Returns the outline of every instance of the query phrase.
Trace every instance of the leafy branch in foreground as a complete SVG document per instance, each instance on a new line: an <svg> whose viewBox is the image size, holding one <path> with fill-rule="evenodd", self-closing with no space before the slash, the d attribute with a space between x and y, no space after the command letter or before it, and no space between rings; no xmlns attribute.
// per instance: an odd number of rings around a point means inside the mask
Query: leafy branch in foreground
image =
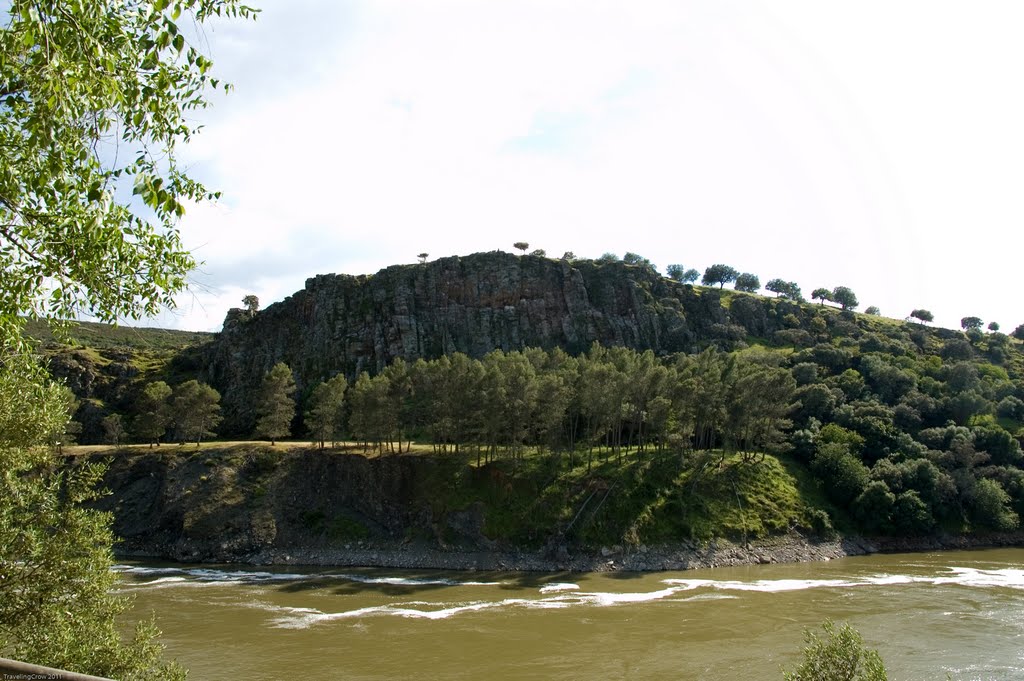
<svg viewBox="0 0 1024 681"><path fill-rule="evenodd" d="M31 662L122 679L179 679L185 671L161 662L153 624L142 624L131 642L123 643L115 619L129 607L129 601L113 594L110 518L81 505L95 498L100 467L61 465L51 448L62 439L68 419L68 391L45 378L23 334L26 319L69 320L85 314L110 322L147 316L173 304L195 262L182 244L176 226L187 204L216 197L179 167L175 150L198 130L193 113L208 106L207 91L228 88L213 77L210 62L178 26L183 17L197 27L214 17L254 18L256 11L235 0L181 0L68 2L59 0L11 0L0 29L0 259L0 652Z"/></svg>

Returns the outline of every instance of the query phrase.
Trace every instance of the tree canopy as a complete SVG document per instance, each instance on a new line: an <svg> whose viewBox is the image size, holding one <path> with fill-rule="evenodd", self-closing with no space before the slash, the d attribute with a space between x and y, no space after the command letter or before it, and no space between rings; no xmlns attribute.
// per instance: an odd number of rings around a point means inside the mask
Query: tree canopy
<svg viewBox="0 0 1024 681"><path fill-rule="evenodd" d="M983 321L980 317L972 316L967 316L960 320L961 327L965 330L974 329L979 329L983 326Z"/></svg>
<svg viewBox="0 0 1024 681"><path fill-rule="evenodd" d="M760 287L760 280L756 275L749 273L741 273L736 277L735 284L735 290L751 293L756 292Z"/></svg>
<svg viewBox="0 0 1024 681"><path fill-rule="evenodd" d="M915 309L910 312L910 317L920 320L921 322L928 323L932 322L934 319L934 315L929 311L925 309Z"/></svg>
<svg viewBox="0 0 1024 681"><path fill-rule="evenodd" d="M843 286L838 286L833 289L831 300L834 302L839 303L843 310L854 309L859 305L856 295L850 288Z"/></svg>
<svg viewBox="0 0 1024 681"><path fill-rule="evenodd" d="M282 361L272 367L264 377L256 403L257 417L256 436L270 439L272 446L277 439L290 435L291 425L296 413L296 404L293 398L296 386L290 367Z"/></svg>
<svg viewBox="0 0 1024 681"><path fill-rule="evenodd" d="M736 269L730 266L722 264L714 264L706 269L702 279L703 285L713 285L717 284L722 288L727 283L735 281L739 273Z"/></svg>
<svg viewBox="0 0 1024 681"><path fill-rule="evenodd" d="M161 664L152 625L141 626L133 642L123 643L115 619L128 605L113 593L111 538L107 517L79 505L92 498L101 470L87 466L63 472L44 444L57 441L68 420L66 395L32 364L21 330L27 317L66 320L85 313L102 321L137 319L172 305L196 262L183 246L176 227L186 204L216 197L178 165L177 151L197 130L196 111L208 106L207 91L228 88L214 77L210 61L178 28L183 19L198 28L214 17L255 17L255 11L235 0L188 0L136 3L11 0L0 35L0 279L0 394L5 395L0 423L0 599L0 650L50 666L125 679L184 677L182 670Z"/></svg>

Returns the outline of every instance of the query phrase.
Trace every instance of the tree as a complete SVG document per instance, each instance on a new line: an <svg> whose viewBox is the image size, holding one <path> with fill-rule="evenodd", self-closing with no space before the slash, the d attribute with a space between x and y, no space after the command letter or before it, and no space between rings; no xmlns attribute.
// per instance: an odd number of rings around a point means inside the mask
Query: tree
<svg viewBox="0 0 1024 681"><path fill-rule="evenodd" d="M217 16L252 17L256 12L234 0L184 0L175 3L37 2L11 0L0 35L0 301L0 379L3 404L0 443L0 648L6 654L61 668L119 678L181 678L183 671L161 665L152 625L142 626L133 642L123 643L115 619L128 605L112 593L117 578L113 572L108 518L79 505L95 496L91 485L100 478L97 467L61 467L45 444L56 440L68 419L66 402L31 360L21 332L25 318L72 319L83 313L103 321L136 319L172 305L196 261L182 246L175 226L187 203L215 196L178 166L176 151L198 129L193 112L207 106L206 90L220 86L210 69L211 61L186 41L177 24L182 12L195 27Z"/></svg>
<svg viewBox="0 0 1024 681"><path fill-rule="evenodd" d="M631 252L627 252L623 257L622 261L627 265L644 266L652 266L649 260L638 254Z"/></svg>
<svg viewBox="0 0 1024 681"><path fill-rule="evenodd" d="M1015 328L1011 335L1016 339L1024 341L1024 323Z"/></svg>
<svg viewBox="0 0 1024 681"><path fill-rule="evenodd" d="M289 435L291 431L291 424L295 416L296 404L293 398L296 388L292 372L287 364L279 362L270 369L263 379L256 403L257 420L256 425L256 436L270 439L272 447L277 439Z"/></svg>
<svg viewBox="0 0 1024 681"><path fill-rule="evenodd" d="M424 264L429 255L429 254L425 252L417 255L417 257L419 260L420 264Z"/></svg>
<svg viewBox="0 0 1024 681"><path fill-rule="evenodd" d="M742 273L737 276L735 282L735 290L744 292L753 293L757 291L760 287L760 282L758 276L748 273Z"/></svg>
<svg viewBox="0 0 1024 681"><path fill-rule="evenodd" d="M606 252L599 257L595 262L602 265L615 263L620 261L616 254L610 252Z"/></svg>
<svg viewBox="0 0 1024 681"><path fill-rule="evenodd" d="M765 286L765 289L769 291L777 294L777 298L781 296L789 290L789 283L779 278L770 279Z"/></svg>
<svg viewBox="0 0 1024 681"><path fill-rule="evenodd" d="M570 251L567 251L562 254L561 260L569 262L574 262L577 258L574 252Z"/></svg>
<svg viewBox="0 0 1024 681"><path fill-rule="evenodd" d="M204 437L215 436L215 429L221 420L220 409L220 394L210 386L193 379L182 383L174 389L171 401L171 414L179 442L195 441L198 447Z"/></svg>
<svg viewBox="0 0 1024 681"><path fill-rule="evenodd" d="M991 322L987 327L989 331L994 332L998 332L1000 328L1000 325L996 322Z"/></svg>
<svg viewBox="0 0 1024 681"><path fill-rule="evenodd" d="M819 300L822 306L826 301L832 302L834 300L832 291L823 287L821 288L817 288L813 290L811 296L812 300Z"/></svg>
<svg viewBox="0 0 1024 681"><path fill-rule="evenodd" d="M667 277L678 282L682 282L684 274L686 270L681 264L669 264L666 269Z"/></svg>
<svg viewBox="0 0 1024 681"><path fill-rule="evenodd" d="M164 381L156 381L146 385L141 394L135 401L136 414L132 424L135 437L153 446L154 442L157 446L164 435L171 418L168 401L172 393L171 389Z"/></svg>
<svg viewBox="0 0 1024 681"><path fill-rule="evenodd" d="M253 294L248 294L241 300L248 313L250 318L255 317L259 309L259 300L257 296Z"/></svg>
<svg viewBox="0 0 1024 681"><path fill-rule="evenodd" d="M803 651L803 661L794 671L784 673L785 681L884 681L888 678L882 661L877 651L866 648L861 635L847 623L837 629L831 620L825 620L822 626L825 632L826 638L821 640L812 630L805 630L804 635L806 646Z"/></svg>
<svg viewBox="0 0 1024 681"><path fill-rule="evenodd" d="M925 309L915 309L910 312L910 317L917 319L924 323L928 323L933 322L934 318L933 314L929 311Z"/></svg>
<svg viewBox="0 0 1024 681"><path fill-rule="evenodd" d="M865 314L875 316L880 316L880 309L876 306L872 305L865 309Z"/></svg>
<svg viewBox="0 0 1024 681"><path fill-rule="evenodd" d="M855 309L859 304L855 294L850 288L843 286L833 288L831 301L839 303L843 310Z"/></svg>
<svg viewBox="0 0 1024 681"><path fill-rule="evenodd" d="M514 248L522 251L524 255L526 251L529 247L529 243L520 241L513 244Z"/></svg>
<svg viewBox="0 0 1024 681"><path fill-rule="evenodd" d="M0 647L7 656L65 669L86 670L119 679L184 679L184 672L175 665L162 665L152 622L141 623L132 641L122 642L117 617L128 609L131 601L114 592L120 578L111 570L113 537L106 516L82 506L100 497L95 487L104 469L92 463L69 469L60 466L41 444L59 436L67 421L71 398L69 390L48 380L42 369L23 354L10 354L0 362L0 582Z"/></svg>
<svg viewBox="0 0 1024 681"><path fill-rule="evenodd" d="M536 249L532 251L531 251L530 255L540 257L546 257L546 253L545 249Z"/></svg>
<svg viewBox="0 0 1024 681"><path fill-rule="evenodd" d="M681 282L691 284L694 282L700 277L699 271L691 268L687 270L683 274Z"/></svg>
<svg viewBox="0 0 1024 681"><path fill-rule="evenodd" d="M125 430L123 418L120 414L112 413L103 418L101 424L104 432L104 436L107 443L117 446L121 444L125 434Z"/></svg>
<svg viewBox="0 0 1024 681"><path fill-rule="evenodd" d="M310 432L317 440L322 450L326 440L333 439L335 435L340 429L343 417L344 397L348 385L344 376L340 374L316 386L310 396L305 416L306 424Z"/></svg>
<svg viewBox="0 0 1024 681"><path fill-rule="evenodd" d="M962 329L966 330L975 329L980 329L984 323L980 317L972 316L968 316L961 319L960 322Z"/></svg>
<svg viewBox="0 0 1024 681"><path fill-rule="evenodd" d="M702 281L704 285L712 285L717 284L722 288L725 283L729 283L735 281L738 275L738 271L731 267L723 264L714 264L706 269Z"/></svg>

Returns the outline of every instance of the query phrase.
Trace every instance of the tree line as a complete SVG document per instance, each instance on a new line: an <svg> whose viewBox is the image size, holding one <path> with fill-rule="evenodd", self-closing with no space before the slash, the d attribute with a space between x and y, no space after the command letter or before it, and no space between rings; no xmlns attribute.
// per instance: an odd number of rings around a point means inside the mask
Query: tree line
<svg viewBox="0 0 1024 681"><path fill-rule="evenodd" d="M752 347L729 352L711 347L700 353L657 357L651 352L597 345L577 357L558 349L497 350L477 359L458 353L429 360L395 360L376 375L361 373L351 383L339 374L297 394L291 370L283 363L269 370L254 403L256 436L273 440L303 431L323 447L344 435L368 452L396 454L410 450L413 440L437 451L469 454L482 464L500 457L516 460L529 451L558 456L567 466L593 465L595 454L615 463L630 457L672 454L683 464L739 454L741 460L754 466L764 453L787 454L809 469L831 502L868 532L906 534L929 532L938 527L1013 529L1024 511L1024 462L1019 441L1024 434L1024 380L1006 360L1006 336L991 333L980 346L954 336L936 347L901 330L888 337L873 333L793 350ZM197 387L171 390L150 385L144 393L164 394L164 400L140 399L136 436L154 439L162 423L179 437L194 437L201 426L177 418L198 419ZM206 425L216 422L216 400L208 399ZM172 416L156 417L165 408Z"/></svg>

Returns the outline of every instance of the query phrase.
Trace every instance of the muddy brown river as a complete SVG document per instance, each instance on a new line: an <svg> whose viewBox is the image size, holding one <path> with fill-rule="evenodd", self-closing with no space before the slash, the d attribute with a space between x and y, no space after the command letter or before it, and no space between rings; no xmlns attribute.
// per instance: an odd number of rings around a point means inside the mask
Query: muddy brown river
<svg viewBox="0 0 1024 681"><path fill-rule="evenodd" d="M244 679L458 679L496 681L522 679L776 679L798 659L804 627L816 627L826 618L850 622L882 656L892 679L1024 679L1024 549L987 550L865 556L828 562L653 573L493 573L375 569L281 568L135 563L121 565L126 590L136 596L136 614L156 613L169 654L190 669L190 678L199 680Z"/></svg>

